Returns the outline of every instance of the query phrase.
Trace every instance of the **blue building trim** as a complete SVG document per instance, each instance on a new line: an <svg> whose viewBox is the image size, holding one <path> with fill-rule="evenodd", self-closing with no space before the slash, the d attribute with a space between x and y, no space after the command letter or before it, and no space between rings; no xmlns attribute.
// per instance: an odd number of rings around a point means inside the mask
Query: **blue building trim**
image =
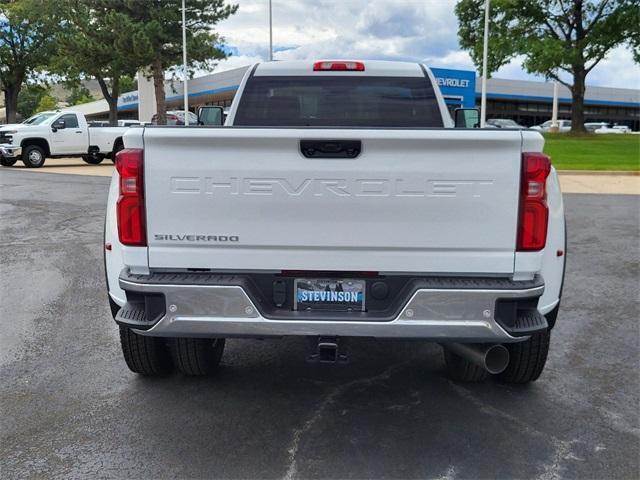
<svg viewBox="0 0 640 480"><path fill-rule="evenodd" d="M195 92L188 95L189 98L193 98L206 95L217 94L237 90L240 85L235 85L233 86L223 87ZM138 102L133 102L118 106L118 110L127 110L131 109L138 108ZM166 98L167 101L171 101L183 98L183 95L175 95Z"/></svg>
<svg viewBox="0 0 640 480"><path fill-rule="evenodd" d="M527 95L505 94L487 92L487 98L491 98L512 100L527 101L527 100L534 101L552 102L554 97ZM640 108L640 102L618 102L601 100L585 99L585 104L592 105L616 106ZM571 98L563 97L558 98L559 103L571 103ZM480 98L481 94L476 92L475 97Z"/></svg>

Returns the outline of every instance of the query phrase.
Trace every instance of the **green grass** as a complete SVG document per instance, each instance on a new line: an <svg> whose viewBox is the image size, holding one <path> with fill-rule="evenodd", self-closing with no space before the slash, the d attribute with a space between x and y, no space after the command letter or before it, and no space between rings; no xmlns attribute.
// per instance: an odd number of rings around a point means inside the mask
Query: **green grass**
<svg viewBox="0 0 640 480"><path fill-rule="evenodd" d="M544 152L551 156L553 165L559 170L579 170L640 171L640 135L628 134L589 134L577 136L566 134L545 134L545 143Z"/></svg>

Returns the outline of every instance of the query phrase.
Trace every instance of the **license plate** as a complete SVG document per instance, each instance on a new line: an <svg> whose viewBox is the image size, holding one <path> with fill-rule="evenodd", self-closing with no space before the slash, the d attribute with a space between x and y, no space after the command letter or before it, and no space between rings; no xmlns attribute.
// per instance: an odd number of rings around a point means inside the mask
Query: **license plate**
<svg viewBox="0 0 640 480"><path fill-rule="evenodd" d="M365 311L365 297L366 285L364 280L345 279L296 279L294 283L294 310L330 310L353 311Z"/></svg>

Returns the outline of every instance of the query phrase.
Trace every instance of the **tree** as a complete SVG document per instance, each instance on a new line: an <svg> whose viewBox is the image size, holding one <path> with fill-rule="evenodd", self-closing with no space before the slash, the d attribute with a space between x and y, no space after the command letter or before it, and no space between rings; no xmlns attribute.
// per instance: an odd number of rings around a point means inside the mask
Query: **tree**
<svg viewBox="0 0 640 480"><path fill-rule="evenodd" d="M79 85L72 85L70 91L69 95L67 96L66 101L70 106L77 105L87 103L95 100L88 89L82 85L78 84Z"/></svg>
<svg viewBox="0 0 640 480"><path fill-rule="evenodd" d="M144 65L137 54L134 40L135 26L129 18L120 14L115 6L117 2L109 0L59 0L50 4L50 15L56 18L60 27L56 33L56 41L58 45L58 54L54 59L55 70L66 76L68 80L77 82L82 79L93 78L97 80L104 98L109 106L109 121L111 125L117 125L117 103L121 90L123 80L135 75L137 69ZM132 3L147 4L134 0L127 0Z"/></svg>
<svg viewBox="0 0 640 480"><path fill-rule="evenodd" d="M53 110L57 108L57 101L52 95L45 94L40 100L36 109L34 113L38 113L40 112Z"/></svg>
<svg viewBox="0 0 640 480"><path fill-rule="evenodd" d="M540 74L555 80L568 87L572 94L572 132L584 132L584 104L585 80L590 71L603 60L612 49L623 44L638 44L638 37L633 34L640 22L640 0L491 0L488 73L494 72L517 56L524 56L523 66L530 73ZM469 50L474 62L479 69L482 62L482 43L485 0L460 0L455 8L459 21L458 36L463 49Z"/></svg>
<svg viewBox="0 0 640 480"><path fill-rule="evenodd" d="M45 6L47 0L0 0L0 88L4 93L7 121L13 124L16 120L17 104L20 91L26 80L47 64L54 46L53 37L54 24L48 16L39 14Z"/></svg>
<svg viewBox="0 0 640 480"><path fill-rule="evenodd" d="M121 93L125 93L137 90L138 86L137 85L137 80L135 77L127 76L123 76L120 81Z"/></svg>
<svg viewBox="0 0 640 480"><path fill-rule="evenodd" d="M45 86L40 84L27 84L22 87L18 96L17 107L17 112L24 120L34 114L42 98L49 93L49 89Z"/></svg>
<svg viewBox="0 0 640 480"><path fill-rule="evenodd" d="M633 16L632 22L633 26L630 32L629 43L632 48L633 57L636 63L640 63L640 8L635 8L631 13Z"/></svg>
<svg viewBox="0 0 640 480"><path fill-rule="evenodd" d="M131 33L135 43L135 55L141 65L149 66L150 73L153 78L156 101L156 109L159 124L166 124L165 85L165 71L177 71L175 65L182 63L182 47L181 0L151 0L143 2L132 0L104 0L122 17L126 17L131 24ZM219 21L227 18L237 11L237 5L225 5L225 0L187 0L186 7L187 43L189 68L192 73L194 69L213 68L218 60L226 58L227 54L220 47L223 39L211 29Z"/></svg>

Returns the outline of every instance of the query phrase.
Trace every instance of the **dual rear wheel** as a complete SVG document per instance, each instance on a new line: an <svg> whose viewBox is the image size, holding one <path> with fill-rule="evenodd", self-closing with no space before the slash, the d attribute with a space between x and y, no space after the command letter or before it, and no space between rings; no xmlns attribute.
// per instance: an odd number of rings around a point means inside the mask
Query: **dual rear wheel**
<svg viewBox="0 0 640 480"><path fill-rule="evenodd" d="M129 328L120 326L120 339L124 358L130 370L141 375L152 376L167 374L175 367L182 374L190 376L203 376L212 374L218 368L224 349L225 339L173 338L169 339L139 335ZM527 341L506 345L510 355L509 364L503 372L495 376L498 380L506 383L523 384L537 380L545 367L550 341L550 331L531 336ZM456 354L445 348L444 353L447 372L450 378L457 381L474 382L485 380L489 375L485 369Z"/></svg>
<svg viewBox="0 0 640 480"><path fill-rule="evenodd" d="M120 326L120 338L123 355L129 369L136 373L147 376L156 376L170 373L174 367L184 375L193 376L211 375L218 368L224 349L225 339L175 338L162 338L139 335L129 328Z"/></svg>
<svg viewBox="0 0 640 480"><path fill-rule="evenodd" d="M104 160L105 156L105 155L98 153L91 153L93 154L83 155L81 157L84 162L88 164L95 165L99 164Z"/></svg>
<svg viewBox="0 0 640 480"><path fill-rule="evenodd" d="M545 367L550 341L550 330L533 335L526 341L504 345L509 350L509 363L504 371L494 376L498 381L515 384L524 384L537 380ZM464 382L476 382L484 380L490 375L485 369L445 348L444 352L447 375L454 380Z"/></svg>
<svg viewBox="0 0 640 480"><path fill-rule="evenodd" d="M212 339L208 338L164 338L139 335L128 327L120 326L120 338L123 355L127 365L132 372L147 376L156 376L170 373L173 368L187 376L203 376L212 374L219 366L224 350L225 342L223 338ZM504 371L493 376L503 383L524 384L537 380L545 367L550 343L550 329L534 335L525 341L505 345L509 352L509 363ZM490 375L485 369L445 348L444 353L447 375L455 381L476 382L484 380ZM110 302L114 318L118 308L114 303Z"/></svg>

